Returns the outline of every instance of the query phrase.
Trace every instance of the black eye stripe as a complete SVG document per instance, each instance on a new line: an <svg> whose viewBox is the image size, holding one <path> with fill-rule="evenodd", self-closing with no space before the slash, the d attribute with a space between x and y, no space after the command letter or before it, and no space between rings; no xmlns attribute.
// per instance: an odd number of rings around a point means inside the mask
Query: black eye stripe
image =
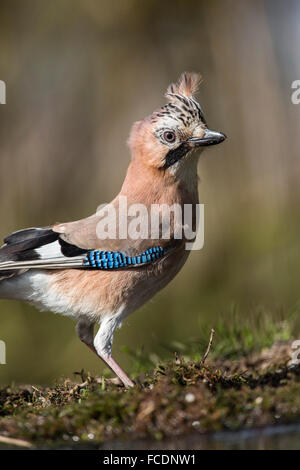
<svg viewBox="0 0 300 470"><path fill-rule="evenodd" d="M190 150L190 145L185 142L184 142L175 149L170 149L165 158L165 162L163 168L165 170L174 164L178 161Z"/></svg>

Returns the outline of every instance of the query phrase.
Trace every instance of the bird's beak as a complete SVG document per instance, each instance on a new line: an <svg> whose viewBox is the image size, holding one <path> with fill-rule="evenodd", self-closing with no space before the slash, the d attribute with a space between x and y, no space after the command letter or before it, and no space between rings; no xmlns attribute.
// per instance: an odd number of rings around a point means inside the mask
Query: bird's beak
<svg viewBox="0 0 300 470"><path fill-rule="evenodd" d="M187 141L192 147L193 148L197 148L197 147L214 145L218 144L222 142L226 139L226 135L220 132L215 131L207 129L206 130L204 136L201 138L192 138L187 140Z"/></svg>

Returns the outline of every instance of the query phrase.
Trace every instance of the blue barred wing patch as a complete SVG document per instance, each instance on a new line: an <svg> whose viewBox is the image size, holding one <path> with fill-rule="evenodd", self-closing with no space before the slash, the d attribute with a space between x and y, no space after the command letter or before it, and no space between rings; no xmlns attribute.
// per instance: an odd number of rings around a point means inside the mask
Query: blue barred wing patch
<svg viewBox="0 0 300 470"><path fill-rule="evenodd" d="M134 256L128 256L122 252L114 251L96 251L98 250L89 251L86 256L83 263L85 267L103 270L113 270L121 268L135 267L151 263L159 259L164 256L167 252L167 250L160 247L155 247L149 249L138 255Z"/></svg>

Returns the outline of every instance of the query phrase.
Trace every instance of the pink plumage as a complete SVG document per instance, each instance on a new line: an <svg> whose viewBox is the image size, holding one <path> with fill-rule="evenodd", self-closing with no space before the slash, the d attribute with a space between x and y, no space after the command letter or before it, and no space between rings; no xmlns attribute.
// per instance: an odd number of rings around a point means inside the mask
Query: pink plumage
<svg viewBox="0 0 300 470"><path fill-rule="evenodd" d="M187 239L184 232L181 238L176 237L184 222L170 211L169 226L159 225L159 231L153 236L149 215L158 211L161 218L165 209L176 207L183 210L187 204L194 208L198 205L197 166L200 150L207 146L222 142L225 138L224 134L208 129L201 107L194 97L200 81L198 74L183 73L177 85L170 85L166 95L170 102L141 121L134 124L128 141L131 153L131 161L122 188L112 203L92 216L78 221L59 224L44 228L27 229L9 235L0 251L0 297L27 301L42 309L70 316L77 320L77 331L79 338L113 370L125 386L133 386L133 382L112 358L112 343L115 330L121 323L123 319L147 301L173 279L184 264L190 252L186 248ZM120 254L138 264L121 266L116 262L99 261L97 266L90 266L86 261L91 250L99 257L103 250L110 257ZM138 221L143 227L143 236L135 237L129 230L134 221L134 216L127 207L142 207L144 212ZM119 236L107 237L102 236L99 228L109 208L108 224L112 224ZM157 260L152 250L159 245L163 255ZM195 229L195 212L192 212L191 230ZM101 323L95 338L93 331L95 323ZM147 260L140 263L140 253L147 253ZM126 199L127 211L123 214L122 203ZM126 225L126 237L120 235Z"/></svg>

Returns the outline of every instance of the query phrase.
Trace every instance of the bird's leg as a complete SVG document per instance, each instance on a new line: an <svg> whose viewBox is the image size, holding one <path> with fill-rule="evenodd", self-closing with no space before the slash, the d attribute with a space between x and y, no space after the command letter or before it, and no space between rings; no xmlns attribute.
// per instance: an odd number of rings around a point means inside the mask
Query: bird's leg
<svg viewBox="0 0 300 470"><path fill-rule="evenodd" d="M90 348L93 352L97 354L93 344L94 334L94 323L89 323L84 320L79 320L79 321L76 326L76 332L80 340ZM87 385L87 381L83 383L75 386L72 390L73 393L83 387Z"/></svg>
<svg viewBox="0 0 300 470"><path fill-rule="evenodd" d="M79 320L76 326L76 332L77 334L79 339L90 348L93 352L97 354L93 343L94 339L94 323L89 323L84 320Z"/></svg>
<svg viewBox="0 0 300 470"><path fill-rule="evenodd" d="M133 381L131 380L125 372L117 363L113 358L111 353L112 349L112 345L113 337L115 330L120 324L120 320L117 315L111 317L107 317L102 320L100 327L94 339L94 346L98 355L117 376L123 383L125 387L133 387L134 385Z"/></svg>
<svg viewBox="0 0 300 470"><path fill-rule="evenodd" d="M121 381L124 385L126 388L133 387L136 385L134 383L126 373L118 364L113 358L111 355L100 355L98 352L98 355L106 364L117 376Z"/></svg>
<svg viewBox="0 0 300 470"><path fill-rule="evenodd" d="M125 387L131 387L135 385L132 381L112 357L111 352L112 341L113 333L117 325L109 321L103 321L94 339L94 324L89 323L84 320L79 320L76 326L76 331L79 338L84 343L114 372Z"/></svg>

